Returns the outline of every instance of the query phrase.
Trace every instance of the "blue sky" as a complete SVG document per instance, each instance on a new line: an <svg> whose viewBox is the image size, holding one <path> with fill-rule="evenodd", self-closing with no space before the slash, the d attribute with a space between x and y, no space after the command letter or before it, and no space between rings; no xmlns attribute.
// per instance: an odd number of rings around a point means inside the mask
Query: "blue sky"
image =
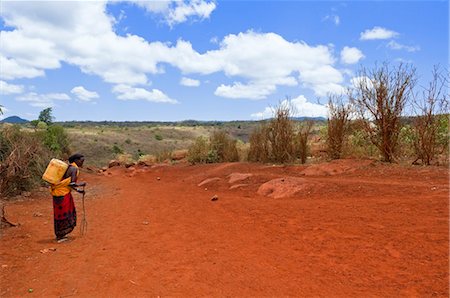
<svg viewBox="0 0 450 298"><path fill-rule="evenodd" d="M291 99L298 116L326 116L326 96L330 93L341 93L357 76L358 69L362 66L370 68L383 61L412 63L417 69L420 85L427 85L433 66L439 64L448 68L449 50L449 1L213 1L205 0L183 1L148 1L0 1L0 103L5 109L4 117L16 115L29 120L36 119L42 109L52 107L56 121L85 120L144 121L213 120L256 120L271 116L271 109L287 97Z"/></svg>

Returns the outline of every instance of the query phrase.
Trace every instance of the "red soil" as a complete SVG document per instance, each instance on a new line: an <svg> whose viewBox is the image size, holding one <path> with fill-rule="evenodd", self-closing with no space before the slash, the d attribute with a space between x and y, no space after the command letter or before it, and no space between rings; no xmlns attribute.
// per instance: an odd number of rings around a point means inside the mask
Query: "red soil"
<svg viewBox="0 0 450 298"><path fill-rule="evenodd" d="M56 244L53 239L52 205L50 195L38 195L27 201L11 203L6 208L9 220L21 223L20 227L3 230L1 238L0 297L32 295L40 297L65 296L98 297L151 296L281 296L365 297L428 296L449 297L449 238L448 169L431 167L406 167L363 161L341 161L312 168L304 175L305 166L265 166L252 164L186 165L131 169L111 168L106 175L82 173L81 179L88 182L86 201L88 232L82 238L78 226L69 242ZM80 224L82 210L79 195L75 194ZM257 190L267 181L272 190L266 193ZM243 177L235 182L238 187L231 189L230 178ZM220 178L199 186L201 182L210 178ZM215 202L210 199L215 195L219 198Z"/></svg>

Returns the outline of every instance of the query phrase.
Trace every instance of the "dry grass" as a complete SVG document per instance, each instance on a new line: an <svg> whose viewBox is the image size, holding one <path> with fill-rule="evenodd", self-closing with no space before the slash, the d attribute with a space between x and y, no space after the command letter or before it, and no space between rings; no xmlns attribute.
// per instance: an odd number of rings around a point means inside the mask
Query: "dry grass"
<svg viewBox="0 0 450 298"><path fill-rule="evenodd" d="M111 160L117 158L117 154L129 154L135 162L142 157L148 155L158 156L160 160L165 153L188 148L198 136L209 136L208 127L172 127L168 126L154 127L149 127L145 126L135 127L99 126L84 126L73 128L67 128L67 132L71 143L71 148L73 152L82 152L86 157L86 166L92 165L100 167L105 165Z"/></svg>

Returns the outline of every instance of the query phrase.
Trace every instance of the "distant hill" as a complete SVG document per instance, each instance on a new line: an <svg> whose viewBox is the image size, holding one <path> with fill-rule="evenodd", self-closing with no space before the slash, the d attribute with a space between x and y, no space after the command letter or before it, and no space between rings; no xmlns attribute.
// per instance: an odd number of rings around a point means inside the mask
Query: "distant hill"
<svg viewBox="0 0 450 298"><path fill-rule="evenodd" d="M11 116L9 117L8 117L0 121L0 123L16 123L14 124L21 123L26 123L30 121L21 118L17 116Z"/></svg>
<svg viewBox="0 0 450 298"><path fill-rule="evenodd" d="M325 121L328 119L324 117L293 117L292 120L303 121L309 121L307 120L314 121Z"/></svg>

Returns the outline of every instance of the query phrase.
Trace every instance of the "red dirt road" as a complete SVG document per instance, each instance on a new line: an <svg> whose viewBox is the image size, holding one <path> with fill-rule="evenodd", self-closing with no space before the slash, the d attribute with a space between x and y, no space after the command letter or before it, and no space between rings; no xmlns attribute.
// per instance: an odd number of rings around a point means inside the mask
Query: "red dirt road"
<svg viewBox="0 0 450 298"><path fill-rule="evenodd" d="M3 230L1 237L0 297L30 296L48 297L256 296L389 297L406 296L449 297L449 190L448 169L432 167L407 167L362 161L349 160L316 167L295 166L273 167L253 164L185 165L139 168L134 172L120 168L111 169L105 175L82 172L81 179L88 182L86 201L88 233L82 238L78 226L72 234L72 241L56 245L53 239L52 204L50 195L8 204L6 209L9 220L21 223L20 227ZM82 217L81 202L75 193L79 222ZM207 178L218 178L199 186ZM47 248L57 248L46 253L39 252ZM210 201L215 194L219 200Z"/></svg>

